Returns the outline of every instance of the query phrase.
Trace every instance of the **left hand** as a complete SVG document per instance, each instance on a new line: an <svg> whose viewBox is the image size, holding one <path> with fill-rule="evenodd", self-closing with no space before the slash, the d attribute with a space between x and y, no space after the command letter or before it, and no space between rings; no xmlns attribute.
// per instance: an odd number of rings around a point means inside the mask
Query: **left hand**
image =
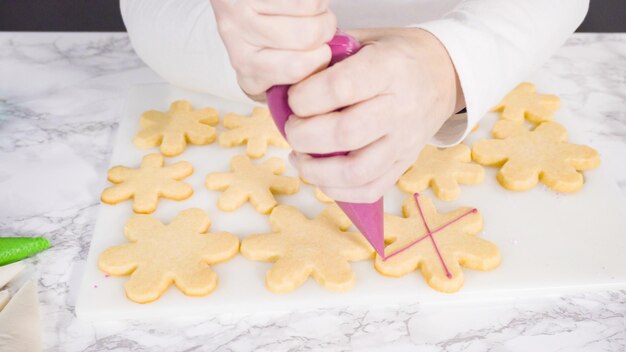
<svg viewBox="0 0 626 352"><path fill-rule="evenodd" d="M304 179L319 186L326 194L336 200L354 202L374 202L386 192L417 157L424 146L452 114L462 108L464 101L454 67L443 45L432 35L423 29L373 29L348 32L362 42L363 48L352 56L292 86L289 92L289 104L295 114L286 123L287 139L293 149L290 159ZM349 151L348 155L323 158L313 158L307 154L322 154Z"/></svg>

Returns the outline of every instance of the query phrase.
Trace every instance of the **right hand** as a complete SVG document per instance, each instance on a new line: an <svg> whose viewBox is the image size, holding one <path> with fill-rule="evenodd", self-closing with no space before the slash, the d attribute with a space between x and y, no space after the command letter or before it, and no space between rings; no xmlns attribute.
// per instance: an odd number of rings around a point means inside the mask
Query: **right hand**
<svg viewBox="0 0 626 352"><path fill-rule="evenodd" d="M326 43L331 40L336 30L336 18L328 7L329 0L211 0L219 32L228 52L231 63L237 74L238 82L243 91L255 100L263 99L265 91L275 85L296 83L328 65L331 55L330 50Z"/></svg>

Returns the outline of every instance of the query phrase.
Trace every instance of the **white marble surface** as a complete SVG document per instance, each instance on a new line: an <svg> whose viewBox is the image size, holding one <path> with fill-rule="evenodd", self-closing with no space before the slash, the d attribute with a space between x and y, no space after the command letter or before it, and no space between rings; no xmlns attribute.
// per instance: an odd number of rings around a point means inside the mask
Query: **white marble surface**
<svg viewBox="0 0 626 352"><path fill-rule="evenodd" d="M74 304L88 249L120 109L128 86L161 80L135 56L125 34L0 33L0 212L0 234L47 236L54 245L51 249L27 261L32 266L31 275L38 277L46 348L51 351L166 351L331 350L441 351L624 351L626 343L626 291L590 292L571 296L470 306L425 307L418 304L402 307L373 307L369 309L330 309L271 315L226 316L208 317L203 320L172 320L166 317L160 322L123 322L91 324L75 319ZM581 126L626 195L626 34L575 34L537 74L559 87L554 91L575 115L571 118Z"/></svg>

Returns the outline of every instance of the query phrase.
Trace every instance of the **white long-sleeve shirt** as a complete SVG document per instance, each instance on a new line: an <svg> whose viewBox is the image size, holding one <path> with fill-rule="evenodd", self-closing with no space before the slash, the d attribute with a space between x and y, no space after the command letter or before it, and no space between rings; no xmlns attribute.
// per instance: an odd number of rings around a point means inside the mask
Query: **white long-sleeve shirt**
<svg viewBox="0 0 626 352"><path fill-rule="evenodd" d="M460 142L485 113L519 82L553 54L582 21L588 9L589 0L331 0L331 8L337 17L340 29L383 27L417 27L429 31L439 39L447 50L458 74L465 98L467 114L453 115L433 138L432 143L441 146L451 145ZM218 33L212 9L208 0L120 0L121 10L126 27L137 54L164 79L175 85L237 101L251 101L238 86L235 72L229 62L226 50Z"/></svg>

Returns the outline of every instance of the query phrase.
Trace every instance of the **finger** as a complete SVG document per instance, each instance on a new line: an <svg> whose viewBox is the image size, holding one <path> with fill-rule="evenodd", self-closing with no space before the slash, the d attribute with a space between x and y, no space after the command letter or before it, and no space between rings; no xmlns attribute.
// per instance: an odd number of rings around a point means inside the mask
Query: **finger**
<svg viewBox="0 0 626 352"><path fill-rule="evenodd" d="M252 9L259 14L268 15L297 16L313 16L321 14L328 11L329 4L329 0L252 0L249 4Z"/></svg>
<svg viewBox="0 0 626 352"><path fill-rule="evenodd" d="M384 174L367 184L360 186L349 188L321 187L321 190L328 196L337 201L360 203L371 203L376 201L383 196L385 192L391 188L410 164L412 159L404 159L394 163Z"/></svg>
<svg viewBox="0 0 626 352"><path fill-rule="evenodd" d="M248 64L233 66L237 72L239 85L246 93L252 96L262 94L272 86L279 84L292 84L301 80L323 67L326 67L330 59L330 51L329 47L324 45L310 51L294 51L270 49L263 49L255 53L250 53L248 57L256 57Z"/></svg>
<svg viewBox="0 0 626 352"><path fill-rule="evenodd" d="M264 94L271 85L269 82L264 82L260 81L255 77L251 77L240 75L237 76L238 83L244 92L250 96L255 96L259 95Z"/></svg>
<svg viewBox="0 0 626 352"><path fill-rule="evenodd" d="M301 176L308 181L322 187L354 187L368 184L386 172L393 164L397 159L398 150L397 145L393 139L386 136L363 148L344 156L340 156L317 158L302 153L294 152L294 163Z"/></svg>
<svg viewBox="0 0 626 352"><path fill-rule="evenodd" d="M257 47L278 49L285 50L311 50L323 45L329 41L333 36L336 30L336 18L333 13L327 11L319 15L308 17L298 17L278 16L256 15L252 16L249 23L250 28L242 34L248 43Z"/></svg>
<svg viewBox="0 0 626 352"><path fill-rule="evenodd" d="M292 84L300 81L319 69L327 66L330 59L331 52L329 46L323 45L315 49L306 51L279 50L273 49L263 49L254 54L252 63L240 73L247 76L256 76L258 81L267 82L272 85L281 84Z"/></svg>
<svg viewBox="0 0 626 352"><path fill-rule="evenodd" d="M391 130L392 125L389 120L391 108L391 99L387 96L379 96L351 106L342 110L308 118L302 118L295 116L290 117L285 126L287 140L294 150L303 153L312 153L321 154L337 152L358 150L381 138Z"/></svg>
<svg viewBox="0 0 626 352"><path fill-rule="evenodd" d="M356 54L326 69L315 74L290 88L289 93L289 105L297 116L305 117L324 114L371 98L385 92L390 82L392 75L388 74L389 65L380 63L380 57L377 53L378 49L373 45L367 45Z"/></svg>

